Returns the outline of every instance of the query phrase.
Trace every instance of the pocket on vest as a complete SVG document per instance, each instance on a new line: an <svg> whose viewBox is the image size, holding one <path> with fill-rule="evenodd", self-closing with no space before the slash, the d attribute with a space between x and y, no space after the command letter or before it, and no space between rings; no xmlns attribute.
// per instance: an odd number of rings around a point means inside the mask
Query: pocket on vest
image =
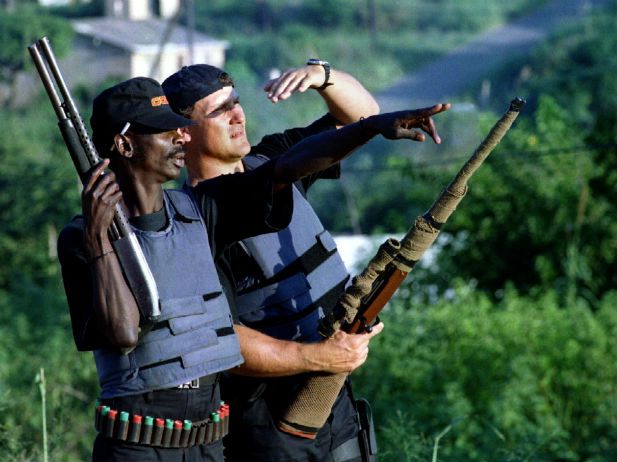
<svg viewBox="0 0 617 462"><path fill-rule="evenodd" d="M229 319L229 309L225 298L221 294L215 298L205 301L202 296L195 298L189 302L197 306L192 311L192 315L180 316L168 320L171 331L175 335L200 328L208 324L219 326L215 321L222 318ZM194 314L196 312L199 314Z"/></svg>
<svg viewBox="0 0 617 462"><path fill-rule="evenodd" d="M304 274L296 274L284 280L238 296L238 302L240 315L245 322L251 322L263 320L265 316L264 310L268 313L268 318L282 316L287 316L296 313L309 304L310 304L310 286Z"/></svg>

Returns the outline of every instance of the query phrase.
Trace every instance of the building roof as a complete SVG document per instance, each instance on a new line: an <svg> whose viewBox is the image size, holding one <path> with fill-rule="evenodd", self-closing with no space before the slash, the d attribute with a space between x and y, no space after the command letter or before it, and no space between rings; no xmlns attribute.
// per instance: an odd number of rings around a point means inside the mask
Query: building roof
<svg viewBox="0 0 617 462"><path fill-rule="evenodd" d="M170 21L154 18L146 20L135 21L122 18L102 17L99 18L81 19L73 21L73 26L78 33L92 37L101 41L133 52L146 53L157 53L164 37L169 34L168 38L165 42L165 50L185 50L188 46L188 29L176 23L169 35ZM208 47L229 48L229 42L216 39L193 30L192 36L193 46L198 47L206 46Z"/></svg>

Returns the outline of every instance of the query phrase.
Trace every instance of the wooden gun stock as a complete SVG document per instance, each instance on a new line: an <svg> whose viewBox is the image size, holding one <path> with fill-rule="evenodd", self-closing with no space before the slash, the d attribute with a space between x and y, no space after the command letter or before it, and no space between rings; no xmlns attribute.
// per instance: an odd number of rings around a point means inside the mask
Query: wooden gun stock
<svg viewBox="0 0 617 462"><path fill-rule="evenodd" d="M357 316L355 321L349 326L343 326L343 330L349 333L359 333L365 331L371 332L371 326L377 319L379 314L396 291L408 274L408 272L397 268L392 264L377 281L375 281L374 289L362 302L362 313Z"/></svg>

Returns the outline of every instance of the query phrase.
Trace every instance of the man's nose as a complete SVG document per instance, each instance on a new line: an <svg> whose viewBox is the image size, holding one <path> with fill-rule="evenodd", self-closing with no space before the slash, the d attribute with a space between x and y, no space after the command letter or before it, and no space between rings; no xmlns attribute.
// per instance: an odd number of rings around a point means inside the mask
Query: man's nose
<svg viewBox="0 0 617 462"><path fill-rule="evenodd" d="M245 114L244 114L242 106L240 104L236 104L232 110L232 115L231 119L232 123L244 123L245 121Z"/></svg>
<svg viewBox="0 0 617 462"><path fill-rule="evenodd" d="M188 127L181 127L176 130L176 132L177 136L175 141L180 143L183 144L187 143L191 141L191 137L189 132Z"/></svg>

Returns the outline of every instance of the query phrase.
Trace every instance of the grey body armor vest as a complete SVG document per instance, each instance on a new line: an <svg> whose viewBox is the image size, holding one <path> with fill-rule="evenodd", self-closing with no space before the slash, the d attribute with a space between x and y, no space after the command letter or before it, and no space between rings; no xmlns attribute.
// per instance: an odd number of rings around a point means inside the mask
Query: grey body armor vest
<svg viewBox="0 0 617 462"><path fill-rule="evenodd" d="M169 223L165 230L157 232L134 229L157 284L162 312L161 317L150 331L140 338L136 348L126 356L113 348L98 349L94 352L103 398L141 393L158 389L170 388L194 379L231 368L243 362L237 337L233 330L228 302L223 294L214 264L205 226L191 197L183 191L165 191L165 205Z"/></svg>
<svg viewBox="0 0 617 462"><path fill-rule="evenodd" d="M276 338L301 341L316 341L322 339L317 330L319 318L331 310L349 279L349 275L338 252L333 238L324 228L311 206L297 188L293 185L293 215L288 227L278 232L265 234L242 240L243 244L262 271L265 281L238 293L238 310L241 322ZM246 156L243 163L252 169L267 160L262 156Z"/></svg>

